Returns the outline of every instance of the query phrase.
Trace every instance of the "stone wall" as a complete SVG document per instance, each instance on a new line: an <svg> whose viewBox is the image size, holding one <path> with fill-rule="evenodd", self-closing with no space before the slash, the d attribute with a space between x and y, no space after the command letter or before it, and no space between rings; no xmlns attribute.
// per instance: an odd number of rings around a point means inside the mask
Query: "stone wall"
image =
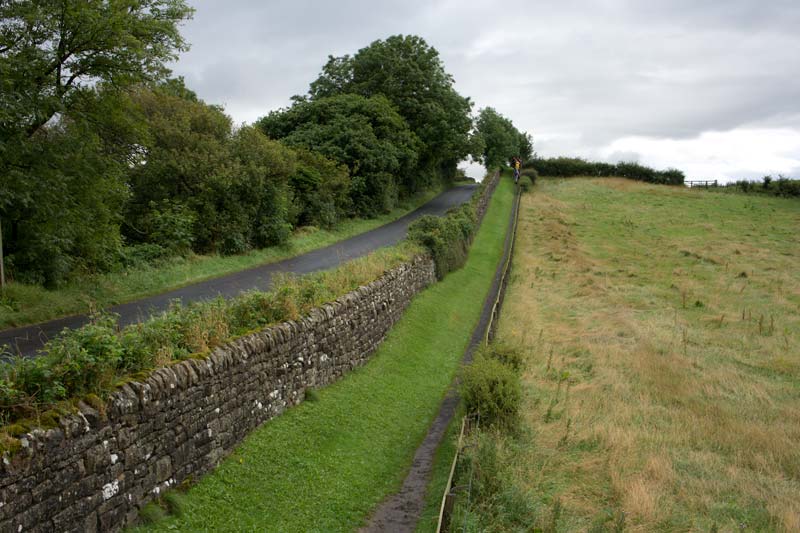
<svg viewBox="0 0 800 533"><path fill-rule="evenodd" d="M129 382L111 397L103 414L83 403L78 415L63 417L59 429L36 430L24 438L22 451L4 460L0 481L0 531L114 531L135 522L140 508L159 493L188 479L197 479L218 464L252 429L303 400L307 388L324 386L366 362L417 292L435 281L434 264L425 256L391 270L379 279L317 309L301 320L283 323L239 339L215 351L206 359L189 360L155 371L145 382Z"/></svg>
<svg viewBox="0 0 800 533"><path fill-rule="evenodd" d="M496 171L490 178L486 178L488 181L486 187L481 195L478 199L476 205L476 212L479 222L481 221L488 207L489 202L493 193L499 182L500 176L499 171Z"/></svg>
<svg viewBox="0 0 800 533"><path fill-rule="evenodd" d="M80 402L78 414L62 417L57 428L33 431L20 439L23 448L12 456L5 455L0 466L0 532L117 531L136 522L140 508L155 498L159 493L184 482L196 480L216 466L254 428L303 400L307 389L328 385L367 361L415 295L436 280L433 260L421 256L386 273L379 279L313 311L299 321L289 321L243 337L215 351L206 359L191 359L155 371L143 382L128 382L112 395L102 410ZM475 207L481 219L498 179L495 173Z"/></svg>

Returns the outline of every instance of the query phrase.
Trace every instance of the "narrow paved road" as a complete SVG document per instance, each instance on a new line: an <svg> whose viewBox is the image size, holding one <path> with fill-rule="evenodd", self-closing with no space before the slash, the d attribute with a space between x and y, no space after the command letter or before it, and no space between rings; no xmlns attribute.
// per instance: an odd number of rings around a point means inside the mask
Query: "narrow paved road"
<svg viewBox="0 0 800 533"><path fill-rule="evenodd" d="M137 322L167 308L172 300L179 299L185 303L212 298L218 296L231 297L251 289L265 290L270 286L272 275L281 272L304 274L331 268L345 261L362 256L376 249L395 244L404 238L411 222L423 215L442 215L449 209L468 201L474 191L475 185L460 185L446 191L418 209L393 222L326 247L281 261L264 265L186 286L175 290L112 307L107 310L120 315L120 324L124 326ZM44 343L66 328L75 329L87 323L88 315L74 315L38 324L0 331L0 346L7 345L16 353L25 356L33 356Z"/></svg>

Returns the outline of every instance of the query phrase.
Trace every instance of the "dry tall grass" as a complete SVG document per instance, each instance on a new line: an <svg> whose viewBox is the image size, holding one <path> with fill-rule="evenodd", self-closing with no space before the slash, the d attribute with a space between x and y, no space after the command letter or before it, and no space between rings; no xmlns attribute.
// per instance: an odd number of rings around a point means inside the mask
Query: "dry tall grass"
<svg viewBox="0 0 800 533"><path fill-rule="evenodd" d="M541 507L542 527L546 527L555 501L560 501L559 531L614 530L624 521L625 531L740 531L800 531L800 233L800 202L704 193L626 180L544 180L523 201L513 277L502 313L501 338L525 345L532 355L524 379L527 388L525 414L531 442L517 464L517 477Z"/></svg>

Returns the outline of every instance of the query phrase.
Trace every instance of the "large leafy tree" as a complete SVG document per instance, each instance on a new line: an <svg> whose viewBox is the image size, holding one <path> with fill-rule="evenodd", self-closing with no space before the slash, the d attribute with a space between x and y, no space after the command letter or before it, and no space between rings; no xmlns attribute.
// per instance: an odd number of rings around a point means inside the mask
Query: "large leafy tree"
<svg viewBox="0 0 800 533"><path fill-rule="evenodd" d="M130 96L147 127L139 151L140 158L128 167L127 176L131 197L125 213L125 234L129 241L159 246L161 250L143 247L148 253L205 252L237 253L252 248L278 244L286 240L292 227L297 224L329 226L350 213L349 176L346 167L302 148L292 149L281 142L269 139L258 127L246 126L234 130L231 119L219 107L206 104L184 85L182 79L171 79L154 87L138 87Z"/></svg>
<svg viewBox="0 0 800 533"><path fill-rule="evenodd" d="M136 153L136 131L123 90L133 83L161 78L167 71L165 64L186 47L177 26L193 13L183 0L18 0L0 2L0 176L0 220L7 231L4 241L16 278L54 283L79 266L89 269L106 268L119 245L119 208L126 192L122 180L124 168Z"/></svg>
<svg viewBox="0 0 800 533"><path fill-rule="evenodd" d="M113 86L125 86L134 82L157 79L167 73L165 62L175 59L178 52L187 47L178 30L178 24L190 16L192 11L183 0L16 0L0 2L0 75L2 79L3 129L11 132L32 135L58 113L70 112L82 91L92 90L99 80Z"/></svg>
<svg viewBox="0 0 800 533"><path fill-rule="evenodd" d="M499 113L491 107L486 107L480 111L476 123L476 136L482 139L483 150L479 157L487 169L493 169L505 164L513 157L517 156L524 160L530 159L533 155L533 150L531 138L527 133L519 131L510 120Z"/></svg>
<svg viewBox="0 0 800 533"><path fill-rule="evenodd" d="M224 181L230 156L229 143L232 132L232 121L220 108L208 105L200 100L179 81L173 81L154 88L143 86L132 89L131 98L146 127L139 149L141 157L128 169L127 176L131 197L126 208L124 232L131 242L148 242L170 248L207 250L215 248L221 232L216 223L218 212L215 201L211 201L216 190L214 181ZM177 232L170 233L161 228L169 223Z"/></svg>
<svg viewBox="0 0 800 533"><path fill-rule="evenodd" d="M335 96L296 101L292 107L269 114L258 122L258 126L271 138L281 139L286 145L310 149L346 165L351 173L350 193L356 213L368 216L393 208L400 190L413 189L414 173L418 159L419 140L387 99L382 94L368 98L353 94L341 94Z"/></svg>
<svg viewBox="0 0 800 533"><path fill-rule="evenodd" d="M447 73L436 49L427 44L421 37L397 35L373 43L357 52L354 56L330 57L318 79L311 83L309 97L313 100L348 93L369 97L383 95L393 104L422 143L417 173L409 184L412 190L427 186L436 177L451 178L458 162L468 155L471 146L469 136L472 125L470 114L472 102L455 91L452 76Z"/></svg>
<svg viewBox="0 0 800 533"><path fill-rule="evenodd" d="M74 271L106 270L116 262L120 245L119 214L127 195L123 179L125 163L131 141L136 137L136 130L125 115L130 108L125 96L100 92L80 104L94 109L95 120L90 121L66 115L57 123L39 132L26 142L15 148L13 163L0 175L0 217L3 221L4 243L11 272L15 279L49 285L57 283Z"/></svg>

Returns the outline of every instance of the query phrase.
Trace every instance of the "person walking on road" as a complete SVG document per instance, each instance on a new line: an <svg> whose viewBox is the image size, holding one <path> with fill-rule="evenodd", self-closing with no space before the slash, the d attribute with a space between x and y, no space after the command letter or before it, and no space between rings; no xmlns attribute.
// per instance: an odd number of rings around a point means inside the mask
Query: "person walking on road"
<svg viewBox="0 0 800 533"><path fill-rule="evenodd" d="M517 156L512 157L512 161L514 169L514 179L515 183L518 183L520 175L521 159Z"/></svg>

